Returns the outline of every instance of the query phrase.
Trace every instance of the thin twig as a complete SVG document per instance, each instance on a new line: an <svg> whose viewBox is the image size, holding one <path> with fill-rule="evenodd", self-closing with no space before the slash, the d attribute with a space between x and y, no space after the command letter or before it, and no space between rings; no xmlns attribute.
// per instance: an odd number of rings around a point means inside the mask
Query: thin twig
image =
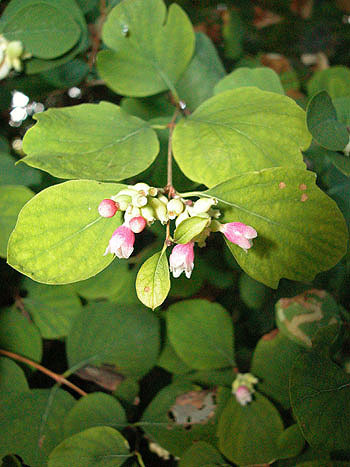
<svg viewBox="0 0 350 467"><path fill-rule="evenodd" d="M101 41L102 27L106 19L107 13L106 0L100 0L100 15L96 24L95 28L95 32L92 39L92 49L89 58L88 63L90 70L92 69L96 59L96 56L99 50Z"/></svg>
<svg viewBox="0 0 350 467"><path fill-rule="evenodd" d="M22 298L19 294L20 293L16 293L15 298L14 296L15 302L15 306L23 315L31 324L32 322L32 320L30 315L26 309L25 310L24 304Z"/></svg>
<svg viewBox="0 0 350 467"><path fill-rule="evenodd" d="M167 166L167 181L166 192L168 193L168 197L169 199L173 197L174 193L174 189L172 183L172 142L173 132L175 128L175 122L177 117L179 113L179 109L176 109L173 115L172 119L168 125L169 131L168 149Z"/></svg>
<svg viewBox="0 0 350 467"><path fill-rule="evenodd" d="M4 355L15 360L25 363L34 368L49 376L54 379L57 383L61 385L63 384L69 387L76 392L82 396L86 396L87 393L75 385L59 374L55 373L39 364L27 358L12 352L0 349L0 354Z"/></svg>

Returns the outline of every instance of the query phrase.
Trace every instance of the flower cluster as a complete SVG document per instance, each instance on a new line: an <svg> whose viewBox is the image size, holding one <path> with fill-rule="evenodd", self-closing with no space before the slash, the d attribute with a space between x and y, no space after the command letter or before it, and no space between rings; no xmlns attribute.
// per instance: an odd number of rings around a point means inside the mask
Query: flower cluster
<svg viewBox="0 0 350 467"><path fill-rule="evenodd" d="M102 200L98 208L99 214L103 217L113 217L117 211L124 211L124 223L114 231L104 255L110 253L114 254L119 258L129 258L134 248L135 234L143 231L145 227L158 220L163 224L167 224L170 220L175 220L175 225L177 229L182 223L191 218L207 219L201 232L192 238L188 243L175 245L169 259L171 271L175 279L180 276L183 271L188 279L190 278L194 267L194 246L196 242L199 247L204 247L207 237L213 232L220 232L231 242L237 245L247 252L253 245L252 240L258 236L254 228L239 222L221 223L217 220L221 215L220 211L216 208L217 200L211 197L201 197L195 201L183 199L180 195L176 195L169 200L164 194L163 190L151 187L145 183L139 183L122 190L115 196Z"/></svg>
<svg viewBox="0 0 350 467"><path fill-rule="evenodd" d="M252 402L252 394L255 392L254 385L258 383L258 379L250 373L238 373L235 380L232 384L232 392L235 396L237 401L240 405L244 406L251 402Z"/></svg>
<svg viewBox="0 0 350 467"><path fill-rule="evenodd" d="M0 80L5 78L10 74L11 69L15 69L17 71L22 71L22 60L26 58L30 58L31 54L25 54L22 43L19 41L9 41L2 35L0 35Z"/></svg>

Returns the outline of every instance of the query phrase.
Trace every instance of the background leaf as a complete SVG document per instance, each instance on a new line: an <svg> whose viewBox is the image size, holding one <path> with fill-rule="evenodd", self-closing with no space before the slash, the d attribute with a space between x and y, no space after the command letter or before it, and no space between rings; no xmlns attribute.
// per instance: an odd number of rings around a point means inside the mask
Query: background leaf
<svg viewBox="0 0 350 467"><path fill-rule="evenodd" d="M214 88L214 94L218 94L225 91L237 88L254 86L264 91L269 91L284 95L284 91L279 77L275 71L267 67L262 67L254 68L242 67L232 71L232 72L219 81Z"/></svg>
<svg viewBox="0 0 350 467"><path fill-rule="evenodd" d="M111 219L100 217L97 210L100 201L118 193L124 185L100 183L93 181L71 181L49 187L38 194L26 206L22 211L9 243L8 263L14 268L37 281L49 284L63 284L86 279L96 274L106 267L113 259L112 255L103 256L113 231L121 224L120 214ZM41 220L40 224L37 219Z"/></svg>
<svg viewBox="0 0 350 467"><path fill-rule="evenodd" d="M243 270L257 280L270 287L276 288L281 277L302 281L312 280L316 273L330 268L336 264L346 252L348 235L345 222L336 204L315 185L315 175L310 172L295 169L281 168L273 168L236 177L206 192L210 196L222 201L220 206L224 211L224 222L240 222L254 227L258 234L251 249L246 253L238 246L227 241L228 246Z"/></svg>
<svg viewBox="0 0 350 467"><path fill-rule="evenodd" d="M159 322L156 316L139 307L120 305L115 305L108 303L95 303L87 306L73 324L71 331L67 338L67 354L70 367L91 359L92 364L97 365L102 363L114 365L119 372L126 376L142 376L156 363L160 348Z"/></svg>
<svg viewBox="0 0 350 467"><path fill-rule="evenodd" d="M332 99L342 97L350 96L350 69L344 66L338 66L333 66L327 69L315 72L307 84L307 89L310 96L318 92L319 91L326 90Z"/></svg>
<svg viewBox="0 0 350 467"><path fill-rule="evenodd" d="M147 123L135 117L130 116L116 105L106 102L101 102L97 104L87 104L59 109L50 109L43 113L36 114L34 118L39 122L26 133L23 143L24 150L28 155L22 160L27 164L44 170L57 177L64 178L88 178L102 180L121 180L137 174L148 167L152 163L159 151L159 145L156 133L151 129Z"/></svg>
<svg viewBox="0 0 350 467"><path fill-rule="evenodd" d="M253 88L240 88L221 93L207 100L192 114L178 123L175 129L173 137L173 146L175 159L185 174L191 179L211 187L240 173L277 166L286 166L298 168L304 167L300 150L305 149L310 145L311 139L305 124L305 115L303 110L287 97Z"/></svg>
<svg viewBox="0 0 350 467"><path fill-rule="evenodd" d="M224 308L217 303L212 303L198 299L179 302L170 306L167 311L166 316L169 339L175 351L184 362L193 369L211 369L234 365L233 350L233 325L230 316Z"/></svg>
<svg viewBox="0 0 350 467"><path fill-rule="evenodd" d="M61 443L50 453L48 467L65 467L69 465L72 467L81 467L82 458L84 461L84 465L88 467L116 467L121 466L130 455L128 443L119 432L109 427L98 427L90 428L72 436Z"/></svg>
<svg viewBox="0 0 350 467"><path fill-rule="evenodd" d="M193 54L195 38L191 23L182 9L176 4L171 5L166 17L166 8L162 0L150 0L146 3L142 0L124 0L111 11L103 28L103 41L111 50L105 50L99 53L97 62L99 74L114 91L123 95L139 97L155 94L168 89L173 90L176 82L186 68Z"/></svg>
<svg viewBox="0 0 350 467"><path fill-rule="evenodd" d="M29 391L28 383L24 373L20 366L18 365L12 360L10 358L0 357L0 372L1 376L0 381L0 392L1 396L12 393L17 392L22 392Z"/></svg>
<svg viewBox="0 0 350 467"><path fill-rule="evenodd" d="M202 441L198 441L189 448L184 454L181 458L179 463L179 467L209 467L213 466L226 465L224 459L218 451L210 444Z"/></svg>
<svg viewBox="0 0 350 467"><path fill-rule="evenodd" d="M39 171L27 166L23 164L15 165L16 159L12 156L4 152L0 152L0 185L23 185L27 186L32 185L38 185L41 181L41 174Z"/></svg>

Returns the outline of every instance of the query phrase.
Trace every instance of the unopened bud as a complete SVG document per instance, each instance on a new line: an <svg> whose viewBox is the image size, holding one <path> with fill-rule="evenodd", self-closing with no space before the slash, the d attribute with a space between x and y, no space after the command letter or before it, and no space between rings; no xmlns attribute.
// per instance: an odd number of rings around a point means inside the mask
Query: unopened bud
<svg viewBox="0 0 350 467"><path fill-rule="evenodd" d="M171 199L167 204L167 208L168 214L170 219L174 219L183 212L184 208L184 206L183 202L179 199L178 198L176 199Z"/></svg>
<svg viewBox="0 0 350 467"><path fill-rule="evenodd" d="M154 209L155 215L155 216L162 224L166 224L168 220L168 215L166 205L161 202L158 198L150 198L149 202L150 206Z"/></svg>
<svg viewBox="0 0 350 467"><path fill-rule="evenodd" d="M149 193L150 187L148 184L140 182L140 183L135 184L132 188L134 189L142 195L147 196Z"/></svg>
<svg viewBox="0 0 350 467"><path fill-rule="evenodd" d="M187 210L183 212L177 217L175 222L176 226L177 228L180 223L189 218L189 214L188 214Z"/></svg>
<svg viewBox="0 0 350 467"><path fill-rule="evenodd" d="M235 396L237 401L240 405L244 406L251 402L252 402L252 394L248 388L246 386L242 385L240 386L239 386L235 392Z"/></svg>
<svg viewBox="0 0 350 467"><path fill-rule="evenodd" d="M251 402L252 402L252 394L255 392L254 385L258 383L258 379L250 373L238 373L235 380L232 384L232 392L236 397L237 402L241 405L244 406Z"/></svg>
<svg viewBox="0 0 350 467"><path fill-rule="evenodd" d="M199 198L194 204L191 208L191 216L192 215L197 215L201 213L205 213L209 211L209 210L213 205L217 204L217 201L213 198ZM194 214L192 214L193 211Z"/></svg>
<svg viewBox="0 0 350 467"><path fill-rule="evenodd" d="M131 196L125 195L121 195L119 194L111 198L113 200L119 204L119 209L123 211L126 211L132 200Z"/></svg>
<svg viewBox="0 0 350 467"><path fill-rule="evenodd" d="M113 217L116 213L118 211L119 207L118 203L117 203L111 199L105 199L100 202L100 203L98 207L98 211L100 215L100 216L108 218Z"/></svg>
<svg viewBox="0 0 350 467"><path fill-rule="evenodd" d="M137 194L132 197L132 202L133 206L140 208L147 205L148 201L147 196L140 194L137 193Z"/></svg>
<svg viewBox="0 0 350 467"><path fill-rule="evenodd" d="M137 217L141 215L141 211L140 208L130 205L126 211L125 210L124 220L127 225L128 225L130 220L135 217Z"/></svg>
<svg viewBox="0 0 350 467"><path fill-rule="evenodd" d="M153 208L151 206L147 205L147 206L141 208L141 215L147 220L148 224L152 224L156 219L155 212Z"/></svg>
<svg viewBox="0 0 350 467"><path fill-rule="evenodd" d="M8 43L7 49L7 53L10 59L12 59L17 58L21 56L23 52L23 46L21 42L19 41L12 41Z"/></svg>
<svg viewBox="0 0 350 467"><path fill-rule="evenodd" d="M149 192L148 194L153 197L157 196L158 192L158 189L154 187L150 187Z"/></svg>
<svg viewBox="0 0 350 467"><path fill-rule="evenodd" d="M131 230L135 233L139 233L143 231L147 224L146 220L144 217L140 216L132 218L129 222L129 226Z"/></svg>
<svg viewBox="0 0 350 467"><path fill-rule="evenodd" d="M167 205L168 203L168 198L165 196L161 194L159 194L157 198L160 201L164 204Z"/></svg>

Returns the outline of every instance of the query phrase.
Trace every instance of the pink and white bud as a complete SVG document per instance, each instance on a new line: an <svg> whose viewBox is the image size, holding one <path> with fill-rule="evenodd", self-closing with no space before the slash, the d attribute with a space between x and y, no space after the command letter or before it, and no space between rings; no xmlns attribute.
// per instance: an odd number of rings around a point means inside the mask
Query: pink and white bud
<svg viewBox="0 0 350 467"><path fill-rule="evenodd" d="M257 237L257 233L255 229L242 223L238 222L230 222L232 223L221 224L220 230L230 242L234 243L246 251L253 246L252 239Z"/></svg>
<svg viewBox="0 0 350 467"><path fill-rule="evenodd" d="M249 390L247 386L242 385L240 386L239 386L235 392L235 396L237 401L240 405L244 406L251 402L252 402L252 394L250 390Z"/></svg>
<svg viewBox="0 0 350 467"><path fill-rule="evenodd" d="M170 270L172 273L174 278L178 278L183 271L188 279L189 279L192 273L194 266L194 244L191 240L191 242L184 244L179 244L174 247L171 254L169 259L170 265Z"/></svg>
<svg viewBox="0 0 350 467"><path fill-rule="evenodd" d="M135 233L139 233L143 231L147 224L147 222L145 218L141 216L139 216L131 219L130 218L129 225L130 229Z"/></svg>
<svg viewBox="0 0 350 467"><path fill-rule="evenodd" d="M118 211L119 207L118 203L117 203L111 199L105 199L100 202L100 203L98 207L98 211L100 215L100 216L108 218L113 217L116 213Z"/></svg>
<svg viewBox="0 0 350 467"><path fill-rule="evenodd" d="M125 258L125 259L129 258L132 253L134 249L135 236L132 230L124 224L116 229L113 233L108 246L104 254L105 256L109 253L115 254L119 258Z"/></svg>

